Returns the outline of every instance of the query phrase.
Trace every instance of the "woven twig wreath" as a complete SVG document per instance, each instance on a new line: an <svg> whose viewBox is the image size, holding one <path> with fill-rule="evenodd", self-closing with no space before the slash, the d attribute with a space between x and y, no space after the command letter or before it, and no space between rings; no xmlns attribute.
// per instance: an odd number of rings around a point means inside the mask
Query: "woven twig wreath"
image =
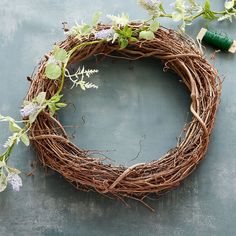
<svg viewBox="0 0 236 236"><path fill-rule="evenodd" d="M50 115L47 110L41 112L37 119L31 128L31 139L36 149L39 158L43 165L51 168L62 175L78 189L89 190L95 190L100 193L105 194L110 194L119 198L128 197L137 199L141 201L150 193L154 193L159 194L179 185L195 168L203 158L207 150L210 136L214 123L221 92L221 83L217 71L204 57L201 51L193 40L174 31L163 28L160 28L155 34L154 40L141 40L129 44L127 48L120 50L118 44L104 41L97 44L93 44L82 47L75 51L71 57L69 64L76 62L80 62L96 54L110 55L112 53L117 53L122 57L127 59L134 60L146 57L154 57L162 60L166 69L173 71L179 75L189 90L192 102L190 108L193 116L191 122L186 125L183 140L161 158L148 163L139 163L127 168L123 166L114 166L109 164L105 164L101 158L94 158L89 151L83 150L72 143L68 138L67 134L58 120ZM46 63L48 59L47 54L41 62L32 82L27 96L27 100L32 100L39 92L46 91L48 99L54 95L60 86L61 80L54 81L47 79L44 73ZM84 42L89 42L95 40L92 34L89 38L85 38L81 41L73 37L70 37L57 45L68 51L75 46ZM98 25L100 30L111 27L108 25ZM132 28L139 27L132 24Z"/></svg>

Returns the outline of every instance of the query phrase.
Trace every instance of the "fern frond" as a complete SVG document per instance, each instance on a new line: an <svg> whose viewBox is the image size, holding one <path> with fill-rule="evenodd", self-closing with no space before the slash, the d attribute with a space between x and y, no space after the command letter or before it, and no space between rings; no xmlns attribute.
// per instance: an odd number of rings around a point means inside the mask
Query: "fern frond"
<svg viewBox="0 0 236 236"><path fill-rule="evenodd" d="M72 83L73 83L71 88L80 86L82 90L85 90L91 88L98 88L98 86L90 82L84 81L84 79L85 75L88 79L89 78L96 73L98 73L98 70L96 69L85 69L84 65L81 70L80 66L74 74L70 74L69 70L67 68L65 71L65 76L69 78Z"/></svg>

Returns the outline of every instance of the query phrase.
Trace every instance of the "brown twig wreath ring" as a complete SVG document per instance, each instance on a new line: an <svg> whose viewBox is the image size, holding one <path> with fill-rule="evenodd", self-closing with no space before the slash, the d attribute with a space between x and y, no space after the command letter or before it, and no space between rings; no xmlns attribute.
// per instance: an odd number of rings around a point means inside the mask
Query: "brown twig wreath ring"
<svg viewBox="0 0 236 236"><path fill-rule="evenodd" d="M94 190L103 194L109 194L121 199L125 197L133 198L143 202L144 198L151 193L159 194L179 185L195 168L203 158L207 150L210 136L214 123L221 92L221 83L216 69L206 60L198 46L193 40L174 31L162 27L157 30L154 38L150 40L146 40L140 39L135 42L129 42L128 46L121 51L118 44L105 41L104 40L96 41L93 34L88 37L83 37L81 40L74 37L69 37L64 41L58 44L59 47L63 48L67 51L71 51L70 58L67 65L76 61L80 62L96 54L108 55L112 53L118 53L121 57L132 60L135 60L146 57L152 57L160 59L164 64L166 69L170 70L178 74L189 90L192 102L190 109L193 115L192 120L186 127L183 139L172 149L161 158L148 163L139 163L127 168L123 166L115 166L108 164L104 164L101 159L92 157L90 151L84 150L76 146L69 140L65 131L59 121L54 117L50 115L47 108L39 114L36 120L30 128L30 137L36 149L39 158L43 165L51 168L62 175L77 188L85 190ZM42 91L46 92L47 99L60 92L63 86L64 80L64 74L62 74L59 80L49 80L45 75L45 66L51 53L49 53L41 62L32 82L26 99L30 101L36 97ZM103 25L101 24L97 26L99 30L109 29L111 25ZM135 31L139 26L135 24L128 25Z"/></svg>

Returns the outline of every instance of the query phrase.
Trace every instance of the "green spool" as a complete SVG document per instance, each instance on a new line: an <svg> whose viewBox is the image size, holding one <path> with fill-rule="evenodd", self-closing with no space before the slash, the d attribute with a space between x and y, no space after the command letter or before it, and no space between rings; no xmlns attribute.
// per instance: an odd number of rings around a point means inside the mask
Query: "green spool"
<svg viewBox="0 0 236 236"><path fill-rule="evenodd" d="M219 49L223 51L228 51L232 53L235 53L236 51L236 41L232 39L217 33L206 30L208 29L202 28L199 33L197 37L197 39L201 42L203 42L217 49Z"/></svg>
<svg viewBox="0 0 236 236"><path fill-rule="evenodd" d="M234 41L234 40L229 38L216 33L215 32L207 31L204 36L203 38L203 42L212 46L223 51L228 51L232 45Z"/></svg>

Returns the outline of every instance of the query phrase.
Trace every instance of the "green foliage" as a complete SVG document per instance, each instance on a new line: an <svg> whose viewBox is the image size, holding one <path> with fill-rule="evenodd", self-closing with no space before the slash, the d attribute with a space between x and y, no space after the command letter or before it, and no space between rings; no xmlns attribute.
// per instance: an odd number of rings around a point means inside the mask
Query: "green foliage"
<svg viewBox="0 0 236 236"><path fill-rule="evenodd" d="M30 142L28 135L25 133L23 133L20 138L23 143L27 146L29 146Z"/></svg>
<svg viewBox="0 0 236 236"><path fill-rule="evenodd" d="M117 28L116 31L116 37L118 38L119 46L120 44L120 49L123 49L128 46L129 42L136 42L137 40L137 38L133 36L133 33L131 28L127 25L126 26L120 29L121 28Z"/></svg>
<svg viewBox="0 0 236 236"><path fill-rule="evenodd" d="M41 92L36 96L38 97L34 98L30 104L32 104L36 105L37 109L30 113L29 118L29 123L32 124L36 119L39 113L44 109L48 107L51 115L54 115L57 110L66 106L66 104L61 102L60 101L63 95L61 95L57 93L48 100L46 98L46 92ZM27 104L29 104L28 102Z"/></svg>
<svg viewBox="0 0 236 236"><path fill-rule="evenodd" d="M86 23L79 25L77 22L75 26L74 26L67 32L65 33L69 36L73 36L77 38L77 39L81 39L83 37L88 37L92 30L92 26L88 25L90 24L84 24Z"/></svg>
<svg viewBox="0 0 236 236"><path fill-rule="evenodd" d="M124 13L121 13L123 14L117 16L111 15L107 15L108 18L112 20L113 25L118 26L126 26L129 22L129 15Z"/></svg>
<svg viewBox="0 0 236 236"><path fill-rule="evenodd" d="M141 31L139 34L139 38L142 39L151 40L155 38L155 36L153 32L149 30L143 30L145 31Z"/></svg>
<svg viewBox="0 0 236 236"><path fill-rule="evenodd" d="M129 43L128 40L129 39L123 38L122 37L118 39L120 40L118 41L120 46L120 50L121 50L127 47Z"/></svg>
<svg viewBox="0 0 236 236"><path fill-rule="evenodd" d="M52 55L57 62L60 62L65 63L68 57L68 54L65 49L61 48L60 48L57 44L54 48Z"/></svg>
<svg viewBox="0 0 236 236"><path fill-rule="evenodd" d="M50 63L48 64L47 64L45 69L45 73L48 79L54 80L58 79L61 75L61 68L58 64L54 63Z"/></svg>
<svg viewBox="0 0 236 236"><path fill-rule="evenodd" d="M131 38L132 36L132 29L128 26L127 25L122 29L117 29L116 33L117 32L121 37L127 38Z"/></svg>
<svg viewBox="0 0 236 236"><path fill-rule="evenodd" d="M214 20L216 18L214 13L211 9L211 5L210 0L205 0L204 10L203 17L208 20Z"/></svg>
<svg viewBox="0 0 236 236"><path fill-rule="evenodd" d="M29 138L27 134L30 127L37 117L40 112L44 109L48 107L51 115L54 115L55 112L61 108L66 106L66 104L59 101L63 95L56 94L49 100L46 99L46 92L40 92L31 102L27 101L24 101L24 107L22 113L28 116L28 120L25 120L26 125L22 128L16 123L20 123L9 116L4 116L0 115L0 121L4 122L8 122L9 126L9 131L13 133L7 140L4 145L6 149L4 153L0 157L0 171L3 171L3 166L7 172L13 172L17 174L18 170L6 166L5 164L8 158L12 151L13 147L21 141L27 146L29 146L30 142ZM4 172L0 172L0 191L5 189L7 185Z"/></svg>
<svg viewBox="0 0 236 236"><path fill-rule="evenodd" d="M185 31L186 25L191 25L193 21L197 18L201 16L205 19L209 21L215 20L222 21L227 19L231 21L236 18L236 0L229 0L225 1L225 9L221 11L213 11L211 8L211 0L205 0L203 4L199 4L196 0L187 0L189 1L181 0L175 0L171 5L173 6L173 10L171 13L167 13L164 8L161 1L159 2L155 1L151 1L139 0L139 2L144 9L148 11L149 14L151 14L152 18L146 22L163 17L170 18L174 21L181 22L179 26L181 31Z"/></svg>
<svg viewBox="0 0 236 236"><path fill-rule="evenodd" d="M11 175L13 173L17 175L21 172L20 171L14 168L7 166L7 164L6 163L13 149L14 145L18 143L20 140L27 146L29 146L29 139L27 135L27 127L25 127L21 128L14 119L9 116L4 116L0 115L0 121L9 123L9 131L13 133L7 140L4 145L3 145L6 149L3 154L0 155L0 192L4 191L6 188ZM20 184L19 182L17 183L22 185L20 177L17 177L19 181L20 178ZM17 192L19 189L20 185L14 187L17 187Z"/></svg>
<svg viewBox="0 0 236 236"><path fill-rule="evenodd" d="M159 21L153 20L147 28L146 26L146 29L140 31L139 34L139 39L151 40L155 38L155 34L154 34L158 29L160 25L160 23L158 22Z"/></svg>
<svg viewBox="0 0 236 236"><path fill-rule="evenodd" d="M57 45L53 47L55 48L54 49L51 56L48 60L48 62L45 69L45 75L46 75L48 79L55 80L60 78L62 71L62 67L63 63L66 63L68 59L68 54L65 49L61 48Z"/></svg>
<svg viewBox="0 0 236 236"><path fill-rule="evenodd" d="M42 106L44 103L46 99L46 92L40 92L37 96L33 101L34 102L38 103L37 104L37 105Z"/></svg>
<svg viewBox="0 0 236 236"><path fill-rule="evenodd" d="M62 108L66 106L66 104L61 102L60 101L63 96L63 95L56 94L49 100L48 100L46 104L47 104L48 108L49 108L50 114L51 115L53 116L57 110L58 111L61 107Z"/></svg>
<svg viewBox="0 0 236 236"><path fill-rule="evenodd" d="M150 31L155 32L157 31L160 26L160 23L158 21L154 20L150 23L149 29Z"/></svg>
<svg viewBox="0 0 236 236"><path fill-rule="evenodd" d="M0 121L4 121L9 123L9 130L14 133L15 132L19 132L21 131L21 127L18 125L17 125L15 120L9 116L2 116L0 113Z"/></svg>
<svg viewBox="0 0 236 236"><path fill-rule="evenodd" d="M77 38L78 39L82 39L83 37L88 38L91 33L93 33L93 31L101 17L102 13L99 11L93 15L93 16L91 20L91 24L84 23L80 24L79 25L76 21L76 25L74 26L67 32L65 33L69 36L72 36Z"/></svg>
<svg viewBox="0 0 236 236"><path fill-rule="evenodd" d="M21 131L21 127L18 126L15 122L11 121L9 121L9 130L14 133L15 132L20 132Z"/></svg>
<svg viewBox="0 0 236 236"><path fill-rule="evenodd" d="M26 131L25 129L20 127L13 118L12 118L8 116L4 116L0 115L0 121L4 121L9 123L9 131L13 133L13 135L9 137L7 141L5 142L4 147L7 148L11 147L12 146L16 143L23 139L26 140L26 135L27 137ZM30 143L24 142L23 142L27 147L29 144Z"/></svg>

